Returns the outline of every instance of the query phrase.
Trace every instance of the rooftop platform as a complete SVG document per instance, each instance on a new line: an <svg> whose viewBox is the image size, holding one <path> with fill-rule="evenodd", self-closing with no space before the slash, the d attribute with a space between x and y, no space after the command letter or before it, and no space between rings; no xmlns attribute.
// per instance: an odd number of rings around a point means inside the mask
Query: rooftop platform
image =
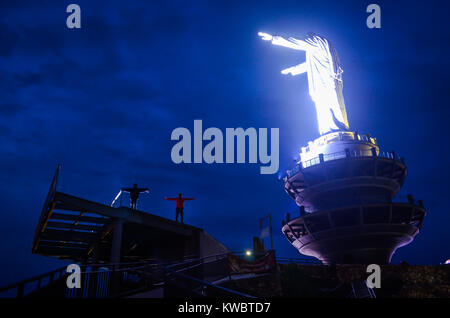
<svg viewBox="0 0 450 318"><path fill-rule="evenodd" d="M113 257L114 234L119 241L114 249L119 250L119 260L137 260L179 258L189 255L198 256L205 256L209 253L226 252L226 248L202 229L138 210L134 210L124 207L115 208L102 204L57 191L56 187L59 170L59 166L53 179L36 228L32 248L32 253L46 256L85 262L92 260L109 262ZM115 227L120 229L119 233L114 233Z"/></svg>

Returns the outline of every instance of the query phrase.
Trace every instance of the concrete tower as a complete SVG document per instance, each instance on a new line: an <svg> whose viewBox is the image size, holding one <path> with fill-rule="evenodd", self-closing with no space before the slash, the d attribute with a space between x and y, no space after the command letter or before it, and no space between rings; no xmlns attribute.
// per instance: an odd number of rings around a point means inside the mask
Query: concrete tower
<svg viewBox="0 0 450 318"><path fill-rule="evenodd" d="M407 171L403 158L399 158L394 152L381 152L375 138L348 131L339 131L323 135L303 148L296 166L285 174L284 185L286 191L300 208L300 216L286 221L282 228L284 235L301 253L318 258L325 264L348 264L355 263L366 264L370 263L383 264L389 263L396 249L411 242L418 233L426 213L420 200L417 205L410 195L407 203L394 203L393 199L403 184Z"/></svg>

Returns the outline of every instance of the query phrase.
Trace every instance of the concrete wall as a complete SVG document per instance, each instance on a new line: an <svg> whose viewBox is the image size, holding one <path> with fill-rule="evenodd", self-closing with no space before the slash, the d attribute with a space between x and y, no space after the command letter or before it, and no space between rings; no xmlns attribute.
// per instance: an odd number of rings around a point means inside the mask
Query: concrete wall
<svg viewBox="0 0 450 318"><path fill-rule="evenodd" d="M230 250L212 236L210 234L203 230L204 231L200 231L199 235L200 249L200 257L204 257L212 255L222 254L230 252Z"/></svg>

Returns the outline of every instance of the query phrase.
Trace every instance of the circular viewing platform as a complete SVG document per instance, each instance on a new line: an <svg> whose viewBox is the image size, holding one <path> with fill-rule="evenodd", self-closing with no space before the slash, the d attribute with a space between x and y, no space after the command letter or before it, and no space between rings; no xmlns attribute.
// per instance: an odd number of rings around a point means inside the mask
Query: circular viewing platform
<svg viewBox="0 0 450 318"><path fill-rule="evenodd" d="M347 204L346 200L349 196L354 197L357 193L364 201L373 200L379 202L391 202L402 186L407 173L407 166L393 154L383 156L373 153L355 153L344 152L344 154L329 154L326 161L324 155L315 163L304 169L300 163L287 173L283 180L285 190L299 206L304 206L311 212L318 209L331 197L335 197L336 205L340 202Z"/></svg>
<svg viewBox="0 0 450 318"><path fill-rule="evenodd" d="M408 203L393 203L394 198L401 188L407 173L407 168L403 159L394 152L384 152L379 149L376 139L368 135L362 136L355 132L339 131L321 136L303 148L296 166L287 172L283 179L285 190L300 208L300 217L284 222L282 230L285 236L302 254L315 257L327 264L365 264L369 263L388 264L396 249L411 242L418 233L426 213L421 203L415 206L412 196Z"/></svg>
<svg viewBox="0 0 450 318"><path fill-rule="evenodd" d="M325 264L337 263L341 264L359 263L364 264L369 262L380 264L388 264L396 249L411 242L418 233L426 213L424 207L410 203L386 203L384 204L376 204L353 206L337 209L309 213L291 220L287 220L281 230L292 245L296 247L300 253L318 258Z"/></svg>

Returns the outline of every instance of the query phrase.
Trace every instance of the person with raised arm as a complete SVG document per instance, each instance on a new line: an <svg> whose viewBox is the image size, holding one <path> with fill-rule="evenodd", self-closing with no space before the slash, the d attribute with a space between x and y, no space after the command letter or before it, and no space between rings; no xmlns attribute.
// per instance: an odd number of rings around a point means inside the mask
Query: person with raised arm
<svg viewBox="0 0 450 318"><path fill-rule="evenodd" d="M140 194L143 193L148 193L150 192L148 188L138 188L137 184L134 184L132 188L122 188L121 191L124 192L128 192L130 196L131 209L136 210L137 208L137 202Z"/></svg>
<svg viewBox="0 0 450 318"><path fill-rule="evenodd" d="M195 198L184 198L182 197L182 193L179 193L178 197L172 198L168 198L166 197L164 198L165 200L174 201L176 202L176 220L178 223L178 217L180 214L180 217L181 223L185 223L183 222L184 208L184 202L186 201L195 200Z"/></svg>

